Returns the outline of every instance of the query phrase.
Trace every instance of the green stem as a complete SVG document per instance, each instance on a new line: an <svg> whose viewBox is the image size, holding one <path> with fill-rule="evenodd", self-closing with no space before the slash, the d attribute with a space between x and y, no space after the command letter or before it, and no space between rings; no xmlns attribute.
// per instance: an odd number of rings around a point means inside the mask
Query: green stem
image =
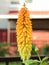
<svg viewBox="0 0 49 65"><path fill-rule="evenodd" d="M41 60L42 61L38 52L37 53L38 57L40 61L41 64Z"/></svg>

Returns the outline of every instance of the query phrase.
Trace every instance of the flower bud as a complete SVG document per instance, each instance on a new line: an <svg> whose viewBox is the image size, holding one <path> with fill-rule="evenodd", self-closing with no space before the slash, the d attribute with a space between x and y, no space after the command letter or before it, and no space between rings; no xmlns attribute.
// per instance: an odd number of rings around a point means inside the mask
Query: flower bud
<svg viewBox="0 0 49 65"><path fill-rule="evenodd" d="M36 52L40 51L39 50L36 46L35 51Z"/></svg>

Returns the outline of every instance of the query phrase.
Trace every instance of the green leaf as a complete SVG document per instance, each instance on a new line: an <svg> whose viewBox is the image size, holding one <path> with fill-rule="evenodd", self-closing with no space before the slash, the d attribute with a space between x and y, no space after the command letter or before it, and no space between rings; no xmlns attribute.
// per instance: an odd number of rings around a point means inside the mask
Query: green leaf
<svg viewBox="0 0 49 65"><path fill-rule="evenodd" d="M26 59L25 64L31 65L30 64L36 63L40 63L40 61L36 60L27 60Z"/></svg>
<svg viewBox="0 0 49 65"><path fill-rule="evenodd" d="M44 57L42 60L42 63L47 60L48 60L48 57Z"/></svg>
<svg viewBox="0 0 49 65"><path fill-rule="evenodd" d="M40 64L41 65L48 65L48 62L42 62L44 63Z"/></svg>

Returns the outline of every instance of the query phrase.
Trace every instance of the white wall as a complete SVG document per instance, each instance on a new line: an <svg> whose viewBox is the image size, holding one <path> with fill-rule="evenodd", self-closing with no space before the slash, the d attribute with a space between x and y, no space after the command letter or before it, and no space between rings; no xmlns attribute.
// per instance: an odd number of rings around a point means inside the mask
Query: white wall
<svg viewBox="0 0 49 65"><path fill-rule="evenodd" d="M8 0L0 0L0 14L4 14L8 13L10 5L10 1Z"/></svg>
<svg viewBox="0 0 49 65"><path fill-rule="evenodd" d="M43 11L43 10L46 10L47 11L49 10L49 0L32 0L32 3L29 3L28 4L26 3L26 7L28 7L29 10L32 10L34 11L37 10L37 11ZM0 0L0 14L5 14L8 13L9 10L12 5L11 5L11 1L14 1L14 0ZM20 1L20 5L18 5L19 10L22 6L25 0L19 0ZM16 5L15 6L13 5L13 7L15 7L16 10L17 5ZM16 0L15 0L16 1Z"/></svg>

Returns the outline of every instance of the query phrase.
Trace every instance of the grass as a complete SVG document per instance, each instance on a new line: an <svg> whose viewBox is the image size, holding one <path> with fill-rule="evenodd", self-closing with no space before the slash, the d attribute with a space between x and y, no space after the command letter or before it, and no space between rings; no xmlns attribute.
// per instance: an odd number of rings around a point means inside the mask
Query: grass
<svg viewBox="0 0 49 65"><path fill-rule="evenodd" d="M22 63L20 62L10 62L9 65L22 65Z"/></svg>
<svg viewBox="0 0 49 65"><path fill-rule="evenodd" d="M6 63L4 62L0 62L0 65L6 65Z"/></svg>
<svg viewBox="0 0 49 65"><path fill-rule="evenodd" d="M22 63L20 62L9 62L9 65L22 65ZM6 65L6 63L4 62L0 62L0 65Z"/></svg>
<svg viewBox="0 0 49 65"><path fill-rule="evenodd" d="M10 62L9 65L22 65L22 63L20 62ZM0 62L0 65L6 65L6 63L4 62ZM36 65L38 64L33 64ZM31 63L31 65L32 65L32 64ZM48 65L49 65L49 64L48 63Z"/></svg>

